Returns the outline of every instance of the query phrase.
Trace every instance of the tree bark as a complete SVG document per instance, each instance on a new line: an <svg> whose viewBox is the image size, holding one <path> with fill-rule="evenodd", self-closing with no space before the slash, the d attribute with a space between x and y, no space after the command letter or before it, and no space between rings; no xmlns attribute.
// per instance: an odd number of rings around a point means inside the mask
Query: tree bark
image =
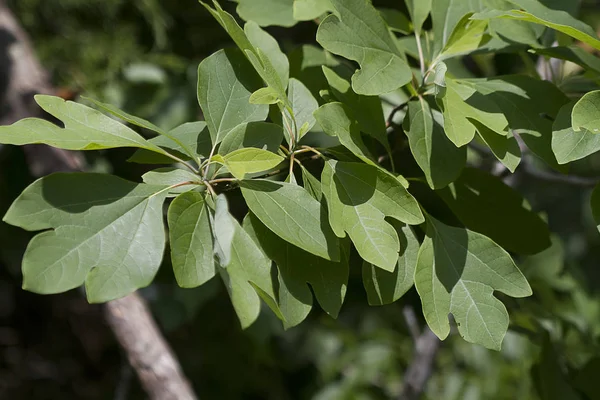
<svg viewBox="0 0 600 400"><path fill-rule="evenodd" d="M184 375L174 354L158 328L144 299L135 293L124 298L110 302L105 305L105 315L108 323L125 352L149 398L153 400L195 400L196 396ZM27 35L5 4L4 0L0 0L0 125L6 125L26 117L43 117L43 113L33 100L33 95L39 93L49 94L54 92L47 74L40 64L35 55ZM79 152L72 152L41 145L29 145L24 148L33 176L42 176L59 171L75 171L84 169L84 160Z"/></svg>

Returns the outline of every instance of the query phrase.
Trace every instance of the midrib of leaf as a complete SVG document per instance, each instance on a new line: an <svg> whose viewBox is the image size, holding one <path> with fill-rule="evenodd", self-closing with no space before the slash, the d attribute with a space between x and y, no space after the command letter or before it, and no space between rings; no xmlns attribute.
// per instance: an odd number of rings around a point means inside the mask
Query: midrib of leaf
<svg viewBox="0 0 600 400"><path fill-rule="evenodd" d="M203 203L201 210L194 224L194 231L190 234L192 237L190 240L190 244L192 243L202 219L203 214L207 211L206 209L206 205ZM191 251L196 259L196 254L194 250L193 246L190 245L186 254L186 262L189 255ZM194 268L196 275L197 281L203 280L199 273L198 268ZM176 223L180 220L184 213L182 213L178 219L174 222ZM205 251L205 243L201 242L203 251ZM210 223L210 217L209 219L209 225ZM210 248L209 251L213 251Z"/></svg>
<svg viewBox="0 0 600 400"><path fill-rule="evenodd" d="M135 232L132 236L132 238L135 238L140 229L141 223L149 204L149 198L144 207L144 209L140 215L136 228ZM102 284L100 288L99 292L102 292L104 288L110 280L112 283L112 278L120 268L113 268L110 277L110 279L106 279ZM123 260L124 260L128 253L129 252L124 250L119 264L122 268L124 265ZM144 274L142 270L136 262L136 265L141 275L144 276ZM129 247L125 250L130 250L133 240L129 240ZM121 218L119 218L114 221L117 221ZM86 241L90 239L86 239ZM134 207L135 208L138 206Z"/></svg>
<svg viewBox="0 0 600 400"><path fill-rule="evenodd" d="M445 245L444 241L438 233L437 228L433 227L434 230L443 250L445 253L454 271L458 281L461 285L467 294L471 302L471 307L470 305L469 310L474 307L476 310L489 337L493 338L491 333L478 307L470 292L464 283L467 280L463 280L456 267ZM450 309L452 309L452 301L453 297L452 295L453 289L450 292ZM433 251L435 260L435 245ZM468 316L468 311L466 315ZM468 318L465 320L468 321ZM433 272L435 273L435 269Z"/></svg>
<svg viewBox="0 0 600 400"><path fill-rule="evenodd" d="M349 177L353 179L357 180L369 187L373 188L375 193L376 192L380 193L384 196L389 200L391 201L408 214L417 217L417 215L412 214L396 201L391 199L386 193L378 189L376 185L374 186L367 182L363 180L357 176L350 174L341 169L339 170L335 170L336 173L340 174L344 174ZM344 187L344 189L348 195L350 199L351 197L348 193ZM344 186L341 182L340 181L341 186ZM378 179L378 177L375 178Z"/></svg>
<svg viewBox="0 0 600 400"><path fill-rule="evenodd" d="M48 270L55 266L58 262L62 260L71 254L92 239L104 232L107 228L127 215L132 211L143 203L143 201L136 204L124 212L116 218L112 220L110 220L95 233L81 242L70 250L64 255L53 263L48 265L46 268L36 275L36 280L37 277L45 275ZM61 227L67 227L72 226L79 227L82 225L61 225ZM149 203L150 197L146 197L145 202ZM148 203L144 206L147 207ZM142 213L143 218L144 213Z"/></svg>
<svg viewBox="0 0 600 400"><path fill-rule="evenodd" d="M364 19L355 14L352 10L344 7L347 13L352 15L354 17L355 21L372 33L373 37L379 41L384 44L384 48L383 51L395 53L395 46L390 49L390 44L382 38L380 36L377 32L374 31L372 27L364 22ZM370 49L376 49L375 47ZM348 24L344 24L348 26Z"/></svg>

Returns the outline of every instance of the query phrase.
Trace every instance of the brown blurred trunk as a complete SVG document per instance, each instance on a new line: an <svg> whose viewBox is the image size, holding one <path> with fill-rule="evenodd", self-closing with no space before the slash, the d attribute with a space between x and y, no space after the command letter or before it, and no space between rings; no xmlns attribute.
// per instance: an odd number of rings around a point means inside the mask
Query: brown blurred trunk
<svg viewBox="0 0 600 400"><path fill-rule="evenodd" d="M149 398L155 400L193 400L197 398L183 373L175 356L159 330L144 299L135 293L124 298L110 302L105 305L105 314L108 323L127 356ZM37 93L50 94L54 92L47 75L35 56L28 37L5 4L4 0L0 0L0 125L5 125L27 117L43 117L42 112L33 99L33 95ZM53 172L83 170L84 160L80 153L62 150L43 145L30 145L24 147L32 175L43 176Z"/></svg>

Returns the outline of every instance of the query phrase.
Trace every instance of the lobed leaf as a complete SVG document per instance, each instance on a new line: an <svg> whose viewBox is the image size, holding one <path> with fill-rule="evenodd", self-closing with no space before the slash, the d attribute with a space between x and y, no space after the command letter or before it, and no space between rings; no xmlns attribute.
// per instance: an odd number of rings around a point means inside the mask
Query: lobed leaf
<svg viewBox="0 0 600 400"><path fill-rule="evenodd" d="M336 262L323 259L305 251L283 240L267 228L256 216L250 214L244 222L244 226L255 239L268 257L276 263L279 273L279 307L284 317L284 325L286 329L297 325L305 319L312 307L312 298L311 287L323 310L336 319L344 299L347 286L349 271L348 261L349 255L349 249L348 242L342 245L341 250L340 261Z"/></svg>
<svg viewBox="0 0 600 400"><path fill-rule="evenodd" d="M23 289L42 294L60 293L85 284L88 301L95 303L109 301L126 295L151 283L161 263L165 245L165 236L162 207L166 194L165 187L130 182L111 175L84 173L57 173L40 179L32 184L17 198L4 217L4 221L30 231L47 230L33 237L23 257Z"/></svg>
<svg viewBox="0 0 600 400"><path fill-rule="evenodd" d="M339 237L349 235L358 252L364 260L388 271L393 271L397 262L400 243L397 234L392 226L384 220L386 216L410 224L421 224L424 219L418 204L397 179L379 168L366 164L334 161L330 160L325 165L321 179L323 193L326 199L329 212L329 220L335 234Z"/></svg>
<svg viewBox="0 0 600 400"><path fill-rule="evenodd" d="M391 272L376 267L364 261L362 268L362 274L363 284L367 293L368 301L370 305L380 305L391 304L403 296L414 284L414 274L416 267L418 251L420 246L419 241L410 227L393 221L392 223L398 235L400 243L400 251L398 261L395 269Z"/></svg>
<svg viewBox="0 0 600 400"><path fill-rule="evenodd" d="M493 296L494 289L513 297L523 297L531 295L531 289L527 281L505 250L483 235L460 228L448 226L431 217L427 217L427 234L419 250L415 278L415 284L422 301L424 316L431 330L441 339L445 339L451 330L447 314L452 313L457 323L459 332L466 341L479 344L491 349L499 350L509 322L508 314L503 303Z"/></svg>
<svg viewBox="0 0 600 400"><path fill-rule="evenodd" d="M331 15L321 22L317 34L317 41L328 51L359 63L361 69L355 73L352 79L352 87L357 94L376 95L392 91L408 83L412 77L411 71L395 43L384 20L368 0L330 0L335 10L335 15Z"/></svg>
<svg viewBox="0 0 600 400"><path fill-rule="evenodd" d="M59 97L44 95L36 95L35 100L42 109L63 122L64 129L46 120L35 118L26 118L8 126L0 126L0 143L16 145L35 144L45 144L55 147L70 150L95 150L125 147L139 148L162 154L169 155L165 150L150 142L126 126L96 110L71 101L66 101Z"/></svg>

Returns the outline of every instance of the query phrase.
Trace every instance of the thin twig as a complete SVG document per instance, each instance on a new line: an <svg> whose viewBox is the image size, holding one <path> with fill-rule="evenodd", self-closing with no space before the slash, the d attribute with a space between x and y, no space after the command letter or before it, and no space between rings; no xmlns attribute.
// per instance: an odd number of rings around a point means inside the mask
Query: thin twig
<svg viewBox="0 0 600 400"><path fill-rule="evenodd" d="M416 316L414 310L411 306L405 306L402 311L403 311L404 318L407 326L415 342L417 341L420 335L420 330Z"/></svg>
<svg viewBox="0 0 600 400"><path fill-rule="evenodd" d="M396 114L408 105L408 102L413 98L411 98L405 102L400 104L393 108L388 117L386 121L386 128L389 128L393 123L393 118L394 120Z"/></svg>

